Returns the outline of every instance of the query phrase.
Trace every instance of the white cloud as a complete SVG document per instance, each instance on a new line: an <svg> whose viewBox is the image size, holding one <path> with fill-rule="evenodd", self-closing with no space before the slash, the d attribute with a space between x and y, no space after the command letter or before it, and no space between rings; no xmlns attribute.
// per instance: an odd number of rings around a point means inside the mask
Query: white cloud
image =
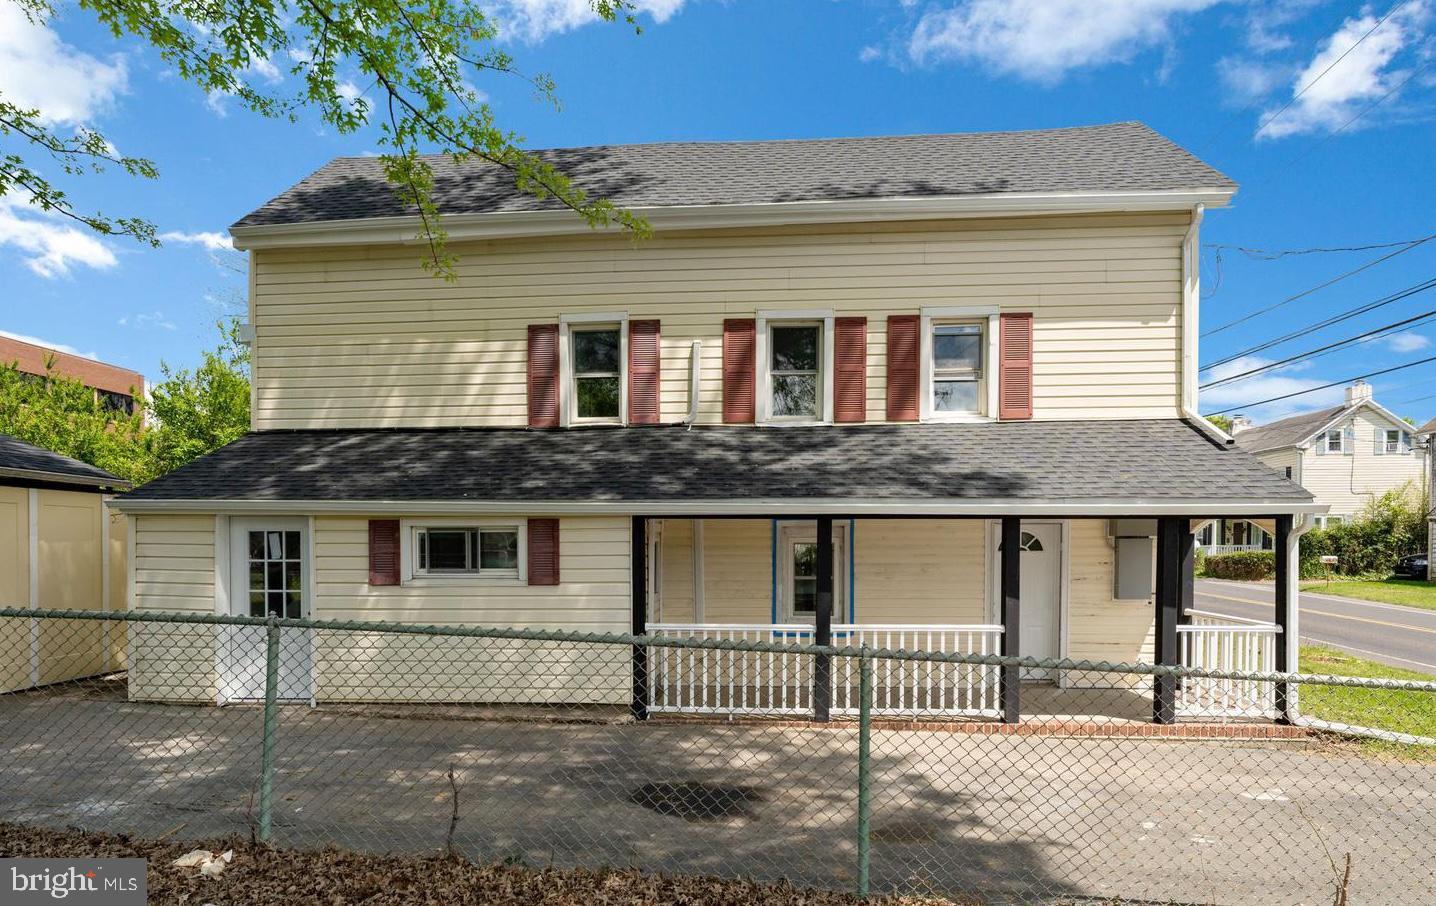
<svg viewBox="0 0 1436 906"><path fill-rule="evenodd" d="M598 20L589 0L497 0L495 14L503 34L514 34L527 41L538 42L552 35L570 31ZM635 8L640 13L645 13L661 25L680 11L687 0L635 0Z"/></svg>
<svg viewBox="0 0 1436 906"><path fill-rule="evenodd" d="M876 61L882 57L882 52L878 47L869 45L862 48L859 52L858 58L860 62L867 63Z"/></svg>
<svg viewBox="0 0 1436 906"><path fill-rule="evenodd" d="M1431 340L1424 335L1407 331L1387 335L1383 340L1392 351L1400 353L1413 352L1431 347Z"/></svg>
<svg viewBox="0 0 1436 906"><path fill-rule="evenodd" d="M1290 76L1291 67L1285 65L1235 57L1223 57L1217 64L1218 74L1226 91L1226 101L1234 105L1246 105L1267 96Z"/></svg>
<svg viewBox="0 0 1436 906"><path fill-rule="evenodd" d="M0 3L0 94L21 107L39 109L43 123L58 125L78 125L87 122L111 106L116 97L127 90L127 69L125 59L118 54L102 60L65 43L46 25L30 21L16 3Z"/></svg>
<svg viewBox="0 0 1436 906"><path fill-rule="evenodd" d="M85 352L70 345L54 342L34 336L0 330L0 336L42 347L98 361L98 355L95 351Z"/></svg>
<svg viewBox="0 0 1436 906"><path fill-rule="evenodd" d="M1128 61L1140 51L1156 46L1170 45L1172 24L1177 17L1212 7L1223 0L964 0L955 6L927 11L919 20L908 43L908 54L915 63L955 60L976 63L996 72L1045 83L1057 82L1072 70Z"/></svg>
<svg viewBox="0 0 1436 906"><path fill-rule="evenodd" d="M160 242L200 246L208 250L228 250L233 248L230 237L222 233L210 231L203 231L190 233L179 231L166 231L158 234Z"/></svg>
<svg viewBox="0 0 1436 906"><path fill-rule="evenodd" d="M1292 80L1292 96L1297 99L1283 112L1279 106L1263 112L1255 137L1268 139L1313 132L1330 132L1341 128L1364 108L1391 93L1407 79L1411 71L1395 64L1402 52L1423 42L1430 11L1427 0L1412 0L1377 27L1379 17L1368 8L1359 17L1347 19L1321 46L1313 58Z"/></svg>
<svg viewBox="0 0 1436 906"><path fill-rule="evenodd" d="M172 331L178 329L178 325L169 319L162 311L155 311L122 316L117 322L119 326L143 329L154 327Z"/></svg>
<svg viewBox="0 0 1436 906"><path fill-rule="evenodd" d="M1308 369L1312 363L1304 362L1270 371L1200 391L1200 407L1203 412L1212 412L1233 407L1259 424L1279 419L1295 413L1331 406L1342 401L1344 390L1341 386L1319 390L1314 389L1332 380L1324 375L1301 377L1299 373ZM1204 374L1204 382L1226 378L1271 364L1271 360L1255 356L1247 356L1217 367ZM1312 391L1292 398L1256 406L1246 404L1302 391Z"/></svg>
<svg viewBox="0 0 1436 906"><path fill-rule="evenodd" d="M40 276L51 279L69 275L72 266L77 265L101 269L113 268L118 262L113 252L91 231L52 213L44 213L22 201L18 196L12 194L0 197L0 246L13 246L24 256L26 267Z"/></svg>

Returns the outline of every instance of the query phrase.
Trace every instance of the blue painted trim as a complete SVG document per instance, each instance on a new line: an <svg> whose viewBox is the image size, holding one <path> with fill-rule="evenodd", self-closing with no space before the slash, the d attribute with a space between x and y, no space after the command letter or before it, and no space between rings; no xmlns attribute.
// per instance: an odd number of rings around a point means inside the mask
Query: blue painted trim
<svg viewBox="0 0 1436 906"><path fill-rule="evenodd" d="M770 565L771 575L771 600L770 605L771 623L776 625L778 621L777 605L778 589L778 519L771 519L771 561Z"/></svg>
<svg viewBox="0 0 1436 906"><path fill-rule="evenodd" d="M847 623L856 624L855 569L855 519L850 519L848 526L847 548L849 573L849 585L848 598L849 610Z"/></svg>

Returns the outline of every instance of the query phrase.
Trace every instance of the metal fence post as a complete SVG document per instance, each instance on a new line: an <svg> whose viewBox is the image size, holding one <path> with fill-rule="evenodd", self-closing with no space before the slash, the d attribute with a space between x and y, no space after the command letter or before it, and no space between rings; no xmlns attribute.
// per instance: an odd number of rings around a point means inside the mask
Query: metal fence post
<svg viewBox="0 0 1436 906"><path fill-rule="evenodd" d="M266 626L266 658L260 786L259 795L259 821L258 834L260 842L269 843L271 838L273 797L274 755L277 720L277 691L279 671L279 647L280 629L274 618L270 616Z"/></svg>
<svg viewBox="0 0 1436 906"><path fill-rule="evenodd" d="M870 815L871 757L870 753L871 717L873 694L873 663L864 644L860 664L860 698L858 755L857 854L857 871L856 894L863 897L868 896L870 885L869 873L870 863Z"/></svg>

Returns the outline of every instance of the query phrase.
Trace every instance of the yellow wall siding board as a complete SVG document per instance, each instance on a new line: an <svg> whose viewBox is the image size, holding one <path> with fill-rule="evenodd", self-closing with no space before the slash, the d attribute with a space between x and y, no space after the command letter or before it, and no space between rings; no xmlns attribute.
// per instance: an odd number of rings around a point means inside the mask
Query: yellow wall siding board
<svg viewBox="0 0 1436 906"><path fill-rule="evenodd" d="M39 576L40 606L45 608L92 611L102 610L102 498L99 494L41 489L37 495L39 507ZM39 622L39 682L43 684L96 675L104 670L104 625L98 621L43 620Z"/></svg>
<svg viewBox="0 0 1436 906"><path fill-rule="evenodd" d="M132 517L129 528L134 534L135 560L135 610L142 611L211 614L215 612L215 517L194 515L176 516L144 514ZM211 626L137 623L129 626L129 696L136 700L208 702L216 700L216 628Z"/></svg>
<svg viewBox="0 0 1436 906"><path fill-rule="evenodd" d="M1070 521L1068 558L1070 571L1068 637L1068 657L1077 660L1104 661L1112 663L1153 663L1155 651L1155 609L1151 600L1113 600L1115 554L1107 536L1106 520L1091 519ZM1143 688L1124 676L1103 677L1074 674L1070 677L1074 685L1110 685L1126 688Z"/></svg>
<svg viewBox="0 0 1436 906"><path fill-rule="evenodd" d="M0 486L0 606L26 608L32 605L29 599L29 495L25 488ZM0 691L28 687L31 679L31 632L29 619L0 618Z"/></svg>
<svg viewBox="0 0 1436 906"><path fill-rule="evenodd" d="M986 622L986 522L981 520L907 520L891 521L857 519L854 544L857 623L980 624Z"/></svg>
<svg viewBox="0 0 1436 906"><path fill-rule="evenodd" d="M676 519L664 519L661 528L661 622L691 622L695 619L694 552L694 520Z"/></svg>
<svg viewBox="0 0 1436 906"><path fill-rule="evenodd" d="M711 519L704 522L704 605L705 623L723 623L767 624L772 622L772 523L768 520Z"/></svg>

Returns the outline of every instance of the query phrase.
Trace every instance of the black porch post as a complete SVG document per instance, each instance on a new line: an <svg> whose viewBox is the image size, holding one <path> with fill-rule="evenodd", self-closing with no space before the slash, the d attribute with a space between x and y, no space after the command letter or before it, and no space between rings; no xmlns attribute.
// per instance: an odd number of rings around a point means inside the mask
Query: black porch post
<svg viewBox="0 0 1436 906"><path fill-rule="evenodd" d="M817 519L816 532L816 555L815 644L823 647L832 643L832 609L834 597L833 522L831 517L824 516ZM812 701L815 721L824 722L830 720L831 694L831 655L816 655L814 662Z"/></svg>
<svg viewBox="0 0 1436 906"><path fill-rule="evenodd" d="M1020 650L1020 580L1021 522L1019 517L1003 517L1001 524L1000 583L1000 604L1003 629L1001 652L1004 657L1018 657ZM1000 706L1003 722L1016 724L1020 721L1020 667L1004 665L1000 670Z"/></svg>
<svg viewBox="0 0 1436 906"><path fill-rule="evenodd" d="M1186 625L1191 623L1190 611L1195 607L1194 593L1195 589L1195 534L1191 531L1188 523L1184 522L1179 541L1179 557L1180 561L1178 625Z"/></svg>
<svg viewBox="0 0 1436 906"><path fill-rule="evenodd" d="M632 633L637 636L646 634L646 618L648 566L647 517L636 516L632 518L631 537L631 593ZM635 644L632 648L632 685L631 712L636 720L646 720L648 716L649 697L648 682L648 648Z"/></svg>
<svg viewBox="0 0 1436 906"><path fill-rule="evenodd" d="M1275 623L1281 629L1276 638L1274 664L1276 672L1289 672L1293 666L1290 662L1288 632L1292 623L1291 602L1292 582L1289 544L1293 520L1291 515L1277 515L1275 519L1274 547L1275 585ZM1293 713L1288 683L1276 683L1275 688L1275 705L1278 723L1289 723Z"/></svg>
<svg viewBox="0 0 1436 906"><path fill-rule="evenodd" d="M1163 517L1158 520L1156 558L1156 663L1161 666L1178 666L1180 662L1178 622L1183 596L1183 565L1184 535L1191 536L1186 518ZM1175 721L1177 677L1170 675L1154 676L1153 691L1153 722L1160 724L1169 724Z"/></svg>

